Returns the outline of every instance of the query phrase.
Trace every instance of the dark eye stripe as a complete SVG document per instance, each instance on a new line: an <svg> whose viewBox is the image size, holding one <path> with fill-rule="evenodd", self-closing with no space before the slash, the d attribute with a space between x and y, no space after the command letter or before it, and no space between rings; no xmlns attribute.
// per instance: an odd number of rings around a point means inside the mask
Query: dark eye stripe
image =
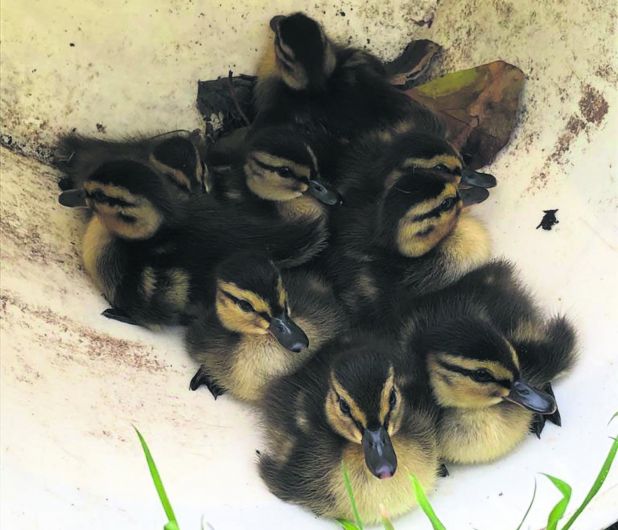
<svg viewBox="0 0 618 530"><path fill-rule="evenodd" d="M283 167L288 167L286 166L273 166L265 163L261 161L254 157L252 157L252 160L259 166L264 169L274 172L276 172ZM296 175L292 169L288 168L290 171L292 175L296 177Z"/></svg>
<svg viewBox="0 0 618 530"><path fill-rule="evenodd" d="M411 220L415 221L419 221L440 216L442 213L451 211L457 204L459 199L458 195L452 197L448 197L443 200L451 199L453 200L453 204L448 210L444 210L440 207L442 203L430 211L420 215L416 216Z"/></svg>
<svg viewBox="0 0 618 530"><path fill-rule="evenodd" d="M97 190L93 192L86 192L86 196L90 199L96 202L107 204L110 206L131 207L136 205L115 197L111 197L99 190Z"/></svg>
<svg viewBox="0 0 618 530"><path fill-rule="evenodd" d="M364 431L364 429L361 423L354 417L350 408L349 418L352 420L356 427L362 435ZM338 399L338 402L342 400L348 402L345 400L335 391L335 393Z"/></svg>
<svg viewBox="0 0 618 530"><path fill-rule="evenodd" d="M227 297L231 300L238 304L241 300L233 295L222 289L221 288L221 292ZM254 311L256 314L262 317L266 320L270 320L272 318L271 317L268 313L264 312L260 312Z"/></svg>
<svg viewBox="0 0 618 530"><path fill-rule="evenodd" d="M475 370L466 369L441 360L437 360L438 364L447 370L464 375L468 377L473 378ZM509 388L511 384L509 380L501 379L497 379L492 375L490 374L492 378L491 382L496 383L507 388Z"/></svg>

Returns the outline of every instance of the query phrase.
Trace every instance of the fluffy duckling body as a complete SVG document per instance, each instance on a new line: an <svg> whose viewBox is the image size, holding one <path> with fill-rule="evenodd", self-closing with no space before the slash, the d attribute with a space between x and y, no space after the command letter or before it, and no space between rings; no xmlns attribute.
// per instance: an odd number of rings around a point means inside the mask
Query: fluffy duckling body
<svg viewBox="0 0 618 530"><path fill-rule="evenodd" d="M202 192L206 181L206 167L204 163L205 149L205 141L198 129L192 132L184 131L176 131L149 137L134 137L122 140L112 141L86 137L75 134L67 134L60 138L56 156L58 164L67 175L66 179L61 182L61 189L79 189L92 173L104 163L115 160L130 160L147 166L160 177L165 178L182 193L188 194Z"/></svg>
<svg viewBox="0 0 618 530"><path fill-rule="evenodd" d="M212 300L188 328L186 338L189 352L202 366L192 381L191 388L195 389L201 384L206 384L215 397L228 390L235 398L254 402L261 398L266 385L277 377L292 372L326 342L334 338L345 327L345 312L338 305L330 288L320 276L307 270L280 271L263 255L240 253L222 262L215 272L215 287Z"/></svg>
<svg viewBox="0 0 618 530"><path fill-rule="evenodd" d="M532 428L539 436L546 417L558 425L561 421L550 383L572 367L576 358L576 337L572 326L563 316L545 320L533 300L522 287L509 264L504 262L492 262L466 275L459 282L436 294L417 300L412 317L405 327L404 340L409 366L415 373L415 379L428 381L428 390L441 408L437 438L443 460L458 463L479 463L492 461L508 453L525 438Z"/></svg>
<svg viewBox="0 0 618 530"><path fill-rule="evenodd" d="M383 508L392 516L397 516L413 508L416 504L410 492L410 475L414 474L427 491L435 484L438 466L434 418L431 410L411 402L405 381L397 367L390 346L366 337L348 342L334 342L325 347L295 373L278 380L267 389L263 405L269 448L260 458L260 473L270 490L281 499L304 506L321 516L354 519L342 477L342 463L347 469L361 518L368 523L379 522Z"/></svg>
<svg viewBox="0 0 618 530"><path fill-rule="evenodd" d="M295 222L301 219L326 218L331 207L340 205L341 199L332 184L321 178L321 167L331 149L317 138L312 138L297 127L289 126L274 126L251 131L247 137L244 150L238 160L233 164L231 172L218 175L213 184L213 194L222 200L240 204L254 214Z"/></svg>
<svg viewBox="0 0 618 530"><path fill-rule="evenodd" d="M244 250L267 251L270 257L282 267L297 266L309 260L322 250L326 229L321 221L296 225L274 222L248 216L242 209L222 205L207 195L191 196L178 195L176 186L147 166L130 160L119 160L104 164L92 173L82 187L83 201L94 213L87 227L83 241L83 259L86 270L113 307L105 316L143 325L173 324L184 321L192 315L194 306L205 294L210 284L210 276L216 264L233 253Z"/></svg>
<svg viewBox="0 0 618 530"><path fill-rule="evenodd" d="M334 141L345 143L368 131L396 131L402 129L441 131L440 123L429 110L413 101L390 83L380 60L365 51L339 46L329 39L320 24L302 13L296 13L289 16L278 16L273 18L270 25L274 35L274 43L268 47L258 70L258 83L256 90L257 126L294 122L300 124L318 134L326 134Z"/></svg>
<svg viewBox="0 0 618 530"><path fill-rule="evenodd" d="M360 324L396 329L398 320L393 318L417 297L443 288L488 260L490 255L490 242L488 234L482 223L464 211L464 205L478 201L477 188L463 189L459 187L462 167L461 160L445 141L416 133L406 133L383 150L381 145L367 140L354 146L342 160L340 188L346 199L344 205L334 214L331 229L333 236L327 256L328 270L344 303ZM406 150L401 150L400 143L407 144Z"/></svg>

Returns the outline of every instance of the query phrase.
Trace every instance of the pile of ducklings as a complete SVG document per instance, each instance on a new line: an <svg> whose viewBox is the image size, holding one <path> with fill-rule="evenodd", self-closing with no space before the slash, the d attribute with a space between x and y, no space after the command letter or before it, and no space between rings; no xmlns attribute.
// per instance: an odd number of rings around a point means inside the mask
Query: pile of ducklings
<svg viewBox="0 0 618 530"><path fill-rule="evenodd" d="M204 384L216 398L225 392L261 408L268 448L260 454L259 471L268 488L281 499L302 505L322 516L352 518L342 476L342 462L347 468L361 517L368 522L379 521L383 509L394 517L415 507L408 480L413 474L428 491L450 463L484 463L507 454L532 431L539 435L546 419L561 424L550 383L574 364L575 332L565 317L545 318L507 261L492 260L488 234L482 223L469 214L468 207L485 199L496 180L465 167L461 154L447 141L439 119L388 82L383 63L368 52L335 44L316 21L299 12L270 20L274 38L260 65L255 93L256 118L233 150L207 149L201 133L178 132L117 142L67 135L59 143L66 177L60 202L67 206L85 206L92 212L83 239L84 268L111 305L104 316L147 327L186 325L186 349L200 366L189 385L194 391Z"/></svg>

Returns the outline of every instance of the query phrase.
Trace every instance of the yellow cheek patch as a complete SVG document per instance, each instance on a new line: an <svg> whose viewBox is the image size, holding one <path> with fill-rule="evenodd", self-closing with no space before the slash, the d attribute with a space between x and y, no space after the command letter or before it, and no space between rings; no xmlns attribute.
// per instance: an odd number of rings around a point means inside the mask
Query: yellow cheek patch
<svg viewBox="0 0 618 530"><path fill-rule="evenodd" d="M362 440L362 435L352 420L352 419L342 413L339 404L337 394L332 388L328 393L325 404L325 411L328 422L333 430L345 438L349 440L360 444Z"/></svg>
<svg viewBox="0 0 618 530"><path fill-rule="evenodd" d="M252 312L250 313L242 311L234 301L229 299L222 291L217 292L215 309L218 317L223 326L229 330L244 334L255 335L263 335L268 333L269 322L259 315Z"/></svg>
<svg viewBox="0 0 618 530"><path fill-rule="evenodd" d="M242 289L232 282L217 281L218 289L226 292L238 299L248 301L256 312L262 312L272 316L272 310L269 304L260 296L250 291Z"/></svg>
<svg viewBox="0 0 618 530"><path fill-rule="evenodd" d="M256 195L264 199L276 201L288 201L299 197L309 188L306 184L293 178L285 178L280 176L275 172L262 167L253 160L250 160L245 164L244 169L248 188Z"/></svg>
<svg viewBox="0 0 618 530"><path fill-rule="evenodd" d="M424 255L440 243L445 237L449 235L457 224L459 209L455 208L437 218L430 218L420 221L413 221L409 218L404 218L400 220L398 224L396 241L398 250L403 256L412 257L418 257ZM419 233L429 229L432 231L425 235L419 235Z"/></svg>

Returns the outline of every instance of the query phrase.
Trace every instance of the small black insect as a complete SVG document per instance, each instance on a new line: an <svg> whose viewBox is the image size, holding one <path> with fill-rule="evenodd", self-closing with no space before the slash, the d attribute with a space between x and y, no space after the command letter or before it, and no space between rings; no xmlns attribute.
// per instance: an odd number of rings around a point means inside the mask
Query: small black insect
<svg viewBox="0 0 618 530"><path fill-rule="evenodd" d="M539 224L535 229L541 228L544 230L551 230L554 225L560 223L556 218L556 213L559 209L554 209L552 210L544 210L544 216Z"/></svg>

